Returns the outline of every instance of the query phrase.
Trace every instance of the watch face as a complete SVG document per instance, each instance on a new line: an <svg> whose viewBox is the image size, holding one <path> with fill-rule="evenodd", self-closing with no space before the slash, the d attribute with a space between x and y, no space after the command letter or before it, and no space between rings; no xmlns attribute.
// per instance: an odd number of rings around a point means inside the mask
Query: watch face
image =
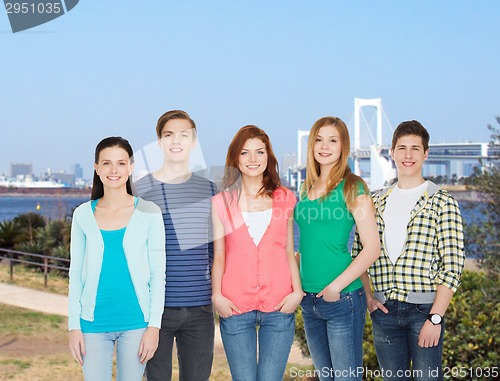
<svg viewBox="0 0 500 381"><path fill-rule="evenodd" d="M441 323L441 316L440 316L437 314L433 314L431 317L431 321L433 324L437 324Z"/></svg>

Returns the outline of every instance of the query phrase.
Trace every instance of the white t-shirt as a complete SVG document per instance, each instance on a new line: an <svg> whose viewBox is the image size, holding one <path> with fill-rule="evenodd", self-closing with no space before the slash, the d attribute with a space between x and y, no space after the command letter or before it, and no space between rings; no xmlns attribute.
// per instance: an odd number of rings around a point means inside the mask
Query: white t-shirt
<svg viewBox="0 0 500 381"><path fill-rule="evenodd" d="M400 189L397 184L389 195L383 217L385 225L385 246L390 259L393 264L397 261L403 250L407 235L407 226L410 220L410 213L415 206L417 202L427 188L429 182L425 181L424 183L414 188L408 189Z"/></svg>
<svg viewBox="0 0 500 381"><path fill-rule="evenodd" d="M242 212L243 217L246 225L247 225L249 233L255 244L258 245L271 221L272 213L272 208L270 209L258 212Z"/></svg>

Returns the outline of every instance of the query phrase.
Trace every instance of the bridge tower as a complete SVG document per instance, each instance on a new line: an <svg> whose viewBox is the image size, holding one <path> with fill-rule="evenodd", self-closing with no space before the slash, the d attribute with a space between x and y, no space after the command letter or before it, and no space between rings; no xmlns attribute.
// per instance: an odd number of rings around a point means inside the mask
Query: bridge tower
<svg viewBox="0 0 500 381"><path fill-rule="evenodd" d="M361 109L364 107L376 107L376 145L381 148L382 144L382 100L379 98L369 99L355 98L354 103L354 157L354 170L355 174L360 175L359 154L361 148Z"/></svg>
<svg viewBox="0 0 500 381"><path fill-rule="evenodd" d="M307 155L307 139L309 135L309 131L298 130L298 143L297 152L298 152L297 159L297 186L302 183L301 169L306 167L307 160L307 156L303 158L304 155ZM304 147L304 140L305 142L305 150Z"/></svg>
<svg viewBox="0 0 500 381"><path fill-rule="evenodd" d="M382 123L383 115L382 101L380 98L370 99L355 98L354 103L354 135L352 136L354 140L354 147L351 146L351 155L354 160L354 174L361 175L360 161L370 159L370 178L365 178L371 190L379 189L384 186L387 180L395 178L395 172L387 153L386 147L383 155L383 127ZM368 133L372 138L372 143L367 151L367 146L362 147L361 137L362 119L364 119L362 112L363 107L374 107L376 110L376 133L375 138L369 128ZM306 165L307 139L309 131L298 130L297 163L296 171L297 177L293 179L293 184L297 186L303 182L301 171ZM366 136L367 131L362 132Z"/></svg>
<svg viewBox="0 0 500 381"><path fill-rule="evenodd" d="M371 138L374 140L370 146L370 178L368 182L369 187L373 190L381 188L385 186L385 182L395 177L395 171L392 167L391 161L380 154L383 147L382 122L382 117L383 113L382 102L381 98L367 99L355 98L354 117L354 148L353 152L354 162L354 174L361 175L360 165L361 153L361 122L362 108L367 107L374 107L376 110L376 136Z"/></svg>

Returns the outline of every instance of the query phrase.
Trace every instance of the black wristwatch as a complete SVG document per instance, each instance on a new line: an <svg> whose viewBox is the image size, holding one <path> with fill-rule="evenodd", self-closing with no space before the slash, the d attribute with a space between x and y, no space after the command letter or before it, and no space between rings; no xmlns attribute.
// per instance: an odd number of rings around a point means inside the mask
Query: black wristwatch
<svg viewBox="0 0 500 381"><path fill-rule="evenodd" d="M439 325L442 323L443 319L444 318L440 315L436 313L430 313L427 318L433 325Z"/></svg>

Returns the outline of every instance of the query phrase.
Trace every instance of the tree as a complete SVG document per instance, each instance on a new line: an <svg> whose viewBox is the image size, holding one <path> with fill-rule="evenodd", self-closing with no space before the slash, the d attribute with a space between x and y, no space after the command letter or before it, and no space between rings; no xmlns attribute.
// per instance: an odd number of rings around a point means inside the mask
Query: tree
<svg viewBox="0 0 500 381"><path fill-rule="evenodd" d="M472 185L481 195L481 214L470 223L466 225L466 247L469 253L478 257L481 267L488 272L490 276L495 278L499 276L500 272L500 257L499 253L500 247L498 236L500 224L500 131L499 127L494 127L488 124L488 128L491 132L490 150L491 158L483 162L483 169L476 168L471 180ZM500 116L496 116L496 121L500 126Z"/></svg>
<svg viewBox="0 0 500 381"><path fill-rule="evenodd" d="M14 249L15 245L22 241L22 238L20 233L21 227L20 223L16 221L12 220L8 220L0 223L0 247L8 249Z"/></svg>
<svg viewBox="0 0 500 381"><path fill-rule="evenodd" d="M42 248L43 254L48 255L53 255L54 249L58 247L62 247L69 251L69 242L70 230L71 226L70 223L64 220L49 220L44 227L37 229L36 236L36 241L40 244Z"/></svg>
<svg viewBox="0 0 500 381"><path fill-rule="evenodd" d="M39 220L36 225L39 226L35 228L31 225L32 230L32 238L20 243L16 245L17 249L27 253L40 254L54 257L69 258L69 248L71 224L70 221L64 220L48 220L43 227ZM44 259L34 256L26 255L21 258L36 263L43 263ZM63 262L56 263L65 267L67 264Z"/></svg>
<svg viewBox="0 0 500 381"><path fill-rule="evenodd" d="M31 213L22 214L14 218L14 222L18 223L20 226L20 233L22 237L22 241L23 243L27 242L32 243L35 241L38 228L42 228L46 225L46 221L44 217L38 214L30 212Z"/></svg>

